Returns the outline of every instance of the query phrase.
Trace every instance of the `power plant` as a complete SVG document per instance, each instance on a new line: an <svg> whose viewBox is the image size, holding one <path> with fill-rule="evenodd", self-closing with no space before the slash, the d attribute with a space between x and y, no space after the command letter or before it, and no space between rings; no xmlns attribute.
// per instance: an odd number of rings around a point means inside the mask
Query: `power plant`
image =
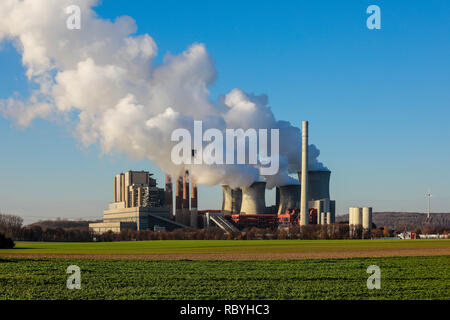
<svg viewBox="0 0 450 320"><path fill-rule="evenodd" d="M104 212L104 222L90 224L91 230L98 233L108 231L119 232L124 229L143 230L169 230L186 227L199 228L213 226L217 226L228 232L251 227L268 228L302 226L310 224L324 225L335 223L335 201L330 199L330 192L329 188L331 172L327 169L319 170L310 170L308 164L308 121L303 121L302 129L301 171L297 172L298 182L277 186L275 190L276 194L276 205L267 207L265 198L266 192L266 181L255 181L250 186L241 188L233 188L228 185L222 185L222 205L221 210L198 210L198 195L197 186L186 169L180 177L165 176L165 189L158 188L155 180L149 172L143 171L130 171L114 176L114 184L113 201ZM363 225L364 228L371 229L371 208L350 208L350 226ZM175 183L175 202L173 191L173 183Z"/></svg>

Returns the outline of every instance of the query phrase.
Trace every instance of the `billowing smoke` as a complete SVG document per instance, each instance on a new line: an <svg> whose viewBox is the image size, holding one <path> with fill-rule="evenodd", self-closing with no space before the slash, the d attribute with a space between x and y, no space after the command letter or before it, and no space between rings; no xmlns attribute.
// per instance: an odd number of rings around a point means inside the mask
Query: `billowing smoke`
<svg viewBox="0 0 450 320"><path fill-rule="evenodd" d="M136 159L147 158L166 172L174 176L181 174L186 168L172 164L170 156L174 143L170 139L173 129L186 128L192 131L194 120L202 120L204 129L215 128L222 130L229 128L280 129L280 174L268 178L268 186L291 183L288 173L298 171L300 164L301 138L299 129L288 122L276 120L268 104L268 96L249 94L240 89L235 89L212 102L208 88L214 83L217 74L212 59L203 44L193 44L179 55L165 55L162 64L153 63L157 53L157 45L149 35L136 35L137 28L134 20L129 17L119 17L112 22L98 17L92 8L97 4L97 0L0 0L0 41L11 41L20 53L27 76L33 88L28 98L20 99L15 96L5 100L0 100L0 107L4 116L15 120L18 125L26 127L36 118L54 119L58 118L76 123L75 136L86 146L98 143L104 153L120 152ZM257 167L249 165L198 165L188 168L197 183L211 185L220 183L229 184L233 187L246 186L261 178ZM74 3L81 8L82 25L80 30L69 30L66 26L68 15L65 10ZM310 150L311 169L323 169L323 165L317 161L319 150L312 144Z"/></svg>

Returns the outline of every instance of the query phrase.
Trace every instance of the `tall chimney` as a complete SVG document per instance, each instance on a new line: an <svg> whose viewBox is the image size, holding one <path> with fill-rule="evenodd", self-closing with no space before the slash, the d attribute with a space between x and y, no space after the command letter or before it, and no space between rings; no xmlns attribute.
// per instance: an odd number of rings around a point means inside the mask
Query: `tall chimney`
<svg viewBox="0 0 450 320"><path fill-rule="evenodd" d="M190 226L194 228L198 228L198 203L197 190L197 186L192 179L191 184L191 203L190 222Z"/></svg>
<svg viewBox="0 0 450 320"><path fill-rule="evenodd" d="M194 208L197 209L198 207L197 187L192 181L191 188L191 208L194 209Z"/></svg>
<svg viewBox="0 0 450 320"><path fill-rule="evenodd" d="M280 187L277 186L276 189L276 200L275 204L277 212L279 211L280 201Z"/></svg>
<svg viewBox="0 0 450 320"><path fill-rule="evenodd" d="M169 217L172 218L173 216L173 187L172 183L171 178L170 176L166 174L165 185L165 204L169 209Z"/></svg>
<svg viewBox="0 0 450 320"><path fill-rule="evenodd" d="M182 223L186 225L189 225L190 221L190 217L189 196L189 173L187 170L184 172L183 187L183 193L182 208L183 215L182 213L183 218L183 222Z"/></svg>
<svg viewBox="0 0 450 320"><path fill-rule="evenodd" d="M302 170L301 188L300 211L300 225L304 225L308 224L308 182L308 121L302 121L302 162L301 166Z"/></svg>
<svg viewBox="0 0 450 320"><path fill-rule="evenodd" d="M177 179L176 188L176 206L175 215L176 221L181 223L182 219L182 197L183 179L184 178L180 177Z"/></svg>

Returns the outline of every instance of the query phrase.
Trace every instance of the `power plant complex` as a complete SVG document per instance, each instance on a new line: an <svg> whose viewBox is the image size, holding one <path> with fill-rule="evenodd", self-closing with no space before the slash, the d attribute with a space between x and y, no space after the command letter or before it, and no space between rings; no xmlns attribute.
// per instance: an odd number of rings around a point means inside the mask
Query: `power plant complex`
<svg viewBox="0 0 450 320"><path fill-rule="evenodd" d="M263 228L272 228L300 226L311 224L323 225L335 223L335 201L331 200L329 187L331 171L327 169L321 170L308 170L308 122L304 121L302 125L302 159L301 170L298 174L298 183L276 186L276 202L274 206L267 206L265 201L266 187L266 181L256 181L247 187L239 188L233 188L228 185L222 185L222 209L210 210L198 210L198 195L196 181L190 181L189 171L185 171L183 176L173 178L166 174L165 189L158 188L155 180L149 172L143 171L130 171L116 175L113 181L113 201L104 212L104 218L102 223L92 223L89 227L94 233L100 233L108 231L119 232L127 229L160 231L186 227L201 228L217 226L228 232L254 227ZM365 229L371 229L372 220L372 208L350 208L350 219L349 223L351 228L360 225ZM175 183L175 200L173 189Z"/></svg>

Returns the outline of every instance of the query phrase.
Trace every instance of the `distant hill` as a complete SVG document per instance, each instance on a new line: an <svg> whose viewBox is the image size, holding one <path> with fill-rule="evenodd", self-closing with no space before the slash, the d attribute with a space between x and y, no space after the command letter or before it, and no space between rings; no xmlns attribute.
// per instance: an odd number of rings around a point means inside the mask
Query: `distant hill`
<svg viewBox="0 0 450 320"><path fill-rule="evenodd" d="M413 230L418 227L422 229L426 227L438 227L450 228L450 213L434 213L430 214L430 221L427 221L426 214L422 213L400 212L374 212L372 218L373 216L373 223L380 227L389 226L389 228L397 230L401 230L406 228L409 231ZM341 222L348 221L348 214L342 215L336 217L336 222Z"/></svg>
<svg viewBox="0 0 450 320"><path fill-rule="evenodd" d="M79 229L88 228L89 224L90 223L101 222L101 220L95 220L91 221L85 220L63 220L60 219L56 220L45 220L36 222L26 226L28 227L39 226L43 229L51 228L52 229L58 228L67 229L71 229L75 228Z"/></svg>

